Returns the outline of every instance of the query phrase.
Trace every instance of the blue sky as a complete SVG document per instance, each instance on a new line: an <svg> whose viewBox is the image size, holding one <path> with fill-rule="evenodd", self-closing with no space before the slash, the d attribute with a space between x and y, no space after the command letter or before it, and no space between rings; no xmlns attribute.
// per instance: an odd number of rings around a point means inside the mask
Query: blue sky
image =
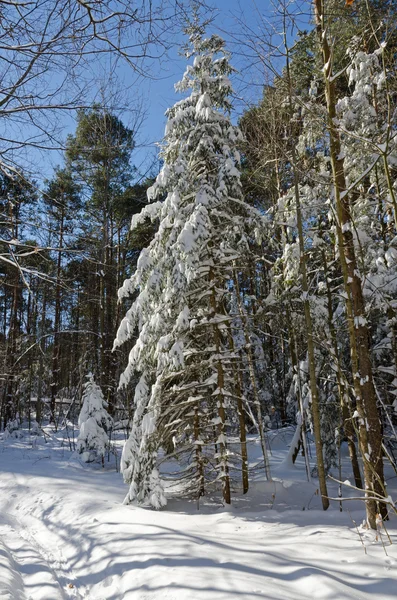
<svg viewBox="0 0 397 600"><path fill-rule="evenodd" d="M110 98L110 104L116 106L118 114L126 125L135 128L135 112L146 114L136 135L137 147L133 157L133 162L142 173L157 154L156 142L162 139L166 120L164 116L165 110L181 97L174 92L174 85L181 77L186 67L186 59L179 55L179 48L185 37L181 33L175 37L175 43L167 57L146 67L151 78L137 78L132 69L122 61L117 61L116 68L112 59L107 58L93 67L99 81L104 83L106 100L114 93L115 98ZM270 73L263 66L256 55L262 51L261 40L269 39L269 34L264 33L265 28L273 30L272 43L279 43L281 27L275 18L274 13L281 4L276 0L219 0L213 0L215 18L209 29L209 33L215 32L225 38L232 55L232 64L239 70L233 82L236 93L234 119L250 104L258 100L262 92L263 84L269 82ZM62 153L53 151L39 157L37 174L39 180L50 177L55 166L62 163ZM67 134L75 131L75 115L59 116L61 128L60 136L64 140ZM290 0L290 11L310 11L310 2L305 0ZM101 93L88 92L85 101L91 102L95 98L101 102ZM257 42L248 47L240 41L248 37L254 39L257 35ZM303 15L297 24L298 28L304 28L308 20L308 15ZM115 68L116 76L109 86L110 72ZM288 34L291 42L296 33L296 29ZM279 59L275 63L279 69L283 59Z"/></svg>
<svg viewBox="0 0 397 600"><path fill-rule="evenodd" d="M213 0L214 12L214 20L209 29L209 33L215 32L225 38L232 55L232 64L238 71L233 81L236 94L234 119L235 121L245 108L260 98L264 83L269 82L270 73L255 55L258 48L257 44L248 49L240 40L249 35L263 40L265 27L273 29L272 42L279 43L280 24L274 14L279 6L278 0L244 0ZM137 138L139 146L134 157L136 165L144 171L147 155L154 156L157 152L155 143L162 139L166 120L163 113L181 97L174 92L174 85L181 77L187 65L186 58L179 55L179 47L185 37L181 34L168 58L155 68L157 79L141 81L136 92L142 99L147 114ZM290 10L302 12L294 29L289 32L289 39L291 43L298 30L306 27L309 20L311 2L304 0L290 1ZM120 76L125 79L126 74L123 68ZM282 59L278 60L277 69L281 67ZM127 112L124 116L128 122Z"/></svg>

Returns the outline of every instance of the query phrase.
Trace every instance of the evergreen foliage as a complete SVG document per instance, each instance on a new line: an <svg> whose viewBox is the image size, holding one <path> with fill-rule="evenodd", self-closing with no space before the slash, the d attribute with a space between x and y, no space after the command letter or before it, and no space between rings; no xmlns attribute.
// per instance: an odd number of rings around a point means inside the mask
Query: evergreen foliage
<svg viewBox="0 0 397 600"><path fill-rule="evenodd" d="M166 502L158 481L156 461L159 448L172 446L171 440L182 440L174 445L178 456L193 455L184 474L187 489L196 495L203 494L206 481L222 481L224 500L230 503L230 477L236 461L228 444L229 413L235 411L234 366L236 355L230 347L231 325L231 294L234 271L242 266L250 250L250 238L259 233L262 222L261 214L244 202L240 181L238 144L242 141L240 131L231 124L229 115L231 86L229 76L232 72L222 39L215 35L204 39L202 30L196 25L189 30L191 49L186 56L195 58L177 87L180 92L190 91L190 95L167 111L168 120L162 155L164 166L147 196L151 202L133 221L133 226L147 216L159 218L159 228L150 245L142 251L133 277L125 282L119 294L121 298L138 288L138 294L119 329L115 347L131 338L138 326L138 337L130 353L129 362L121 378L121 384L126 386L135 370L142 374L135 392L135 412L130 437L123 451L122 468L125 480L131 486L125 501L149 501L157 508ZM167 194L164 202L155 201L158 195Z"/></svg>
<svg viewBox="0 0 397 600"><path fill-rule="evenodd" d="M82 406L78 421L80 429L79 435L77 441L77 452L82 455L82 459L86 462L92 462L95 458L100 457L103 459L107 447L109 443L109 435L113 424L113 420L106 410L108 405L99 386L95 383L94 376L90 373L87 377L88 381L85 384L82 399Z"/></svg>

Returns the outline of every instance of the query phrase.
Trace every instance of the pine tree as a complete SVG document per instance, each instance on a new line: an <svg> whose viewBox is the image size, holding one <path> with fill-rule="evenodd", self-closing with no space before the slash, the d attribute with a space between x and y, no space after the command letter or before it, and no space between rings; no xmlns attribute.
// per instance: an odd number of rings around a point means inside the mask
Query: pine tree
<svg viewBox="0 0 397 600"><path fill-rule="evenodd" d="M76 134L68 137L66 153L66 157L74 179L81 187L83 193L88 199L86 206L88 217L82 226L85 238L89 238L89 251L92 259L96 264L96 272L90 267L89 274L93 297L90 298L92 317L91 328L100 334L91 339L92 356L96 361L95 369L98 371L99 383L109 404L109 410L112 415L116 406L115 388L116 384L116 364L111 352L115 329L117 271L120 257L118 251L121 233L124 227L123 210L123 199L130 186L132 177L131 154L134 147L133 131L127 128L118 117L104 107L96 106L79 112Z"/></svg>
<svg viewBox="0 0 397 600"><path fill-rule="evenodd" d="M24 292L27 286L27 276L24 271L30 258L29 251L33 245L27 238L27 233L32 234L25 225L25 220L30 215L37 198L33 184L22 173L12 178L0 172L0 289L0 309L1 313L0 342L0 418L5 426L8 422L16 420L16 412L21 413L23 401L21 394L21 387L26 383L25 374L22 370L23 362L19 364L19 360L24 351L24 321L22 317L27 306ZM21 246L26 246L22 252Z"/></svg>
<svg viewBox="0 0 397 600"><path fill-rule="evenodd" d="M54 340L52 348L52 365L51 369L52 375L50 409L52 421L56 424L56 417L55 412L57 395L59 391L62 373L61 350L61 337L60 333L62 322L62 279L66 276L63 271L64 253L67 238L73 229L75 215L81 204L81 200L79 196L79 188L73 180L70 169L55 169L54 178L48 182L43 199L55 238L54 246L57 247L56 258L56 279L54 305Z"/></svg>
<svg viewBox="0 0 397 600"><path fill-rule="evenodd" d="M78 422L80 430L77 442L77 451L82 457L85 462L92 462L97 457L102 457L102 463L109 440L109 432L113 424L113 420L106 410L108 405L103 396L101 389L95 382L93 375L89 373L88 380L84 386L84 390L82 399L83 403Z"/></svg>
<svg viewBox="0 0 397 600"><path fill-rule="evenodd" d="M250 253L250 236L258 235L263 223L261 214L244 202L242 196L237 146L241 141L241 133L230 121L231 66L222 39L215 35L205 40L202 28L196 24L189 29L191 48L185 55L194 59L177 88L181 93L191 89L191 94L168 110L165 143L162 151L163 167L148 195L150 203L133 221L133 227L147 218L159 218L159 229L150 245L142 251L133 277L125 282L118 295L123 298L138 290L138 295L120 326L114 347L134 337L137 327L138 336L129 356L129 363L121 378L121 385L126 385L137 370L141 375L135 394L135 411L131 434L124 448L121 469L130 488L125 501L149 502L158 509L166 501L159 479L156 461L159 448L175 447L175 453L187 462L183 476L187 490L198 497L204 493L206 483L221 482L224 502L230 503L230 480L237 463L228 441L229 416L237 412L235 365L239 357L230 344L231 300L235 270L241 269ZM165 202L152 202L166 193Z"/></svg>

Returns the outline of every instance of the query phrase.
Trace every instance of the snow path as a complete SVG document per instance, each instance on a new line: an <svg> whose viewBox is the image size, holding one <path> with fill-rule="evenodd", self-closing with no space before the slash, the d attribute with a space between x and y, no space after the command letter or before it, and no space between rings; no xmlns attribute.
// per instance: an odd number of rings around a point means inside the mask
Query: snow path
<svg viewBox="0 0 397 600"><path fill-rule="evenodd" d="M119 475L113 472L81 467L66 451L47 446L29 450L4 445L0 449L0 600L56 600L70 598L94 600L306 600L311 597L317 600L395 600L397 593L397 531L390 525L395 545L387 548L388 557L379 543L373 543L373 533L365 533L367 555L348 514L334 509L326 513L316 510L265 510L250 512L239 509L228 511L206 507L200 513L191 503L172 501L168 510L159 512L120 505L126 490Z"/></svg>

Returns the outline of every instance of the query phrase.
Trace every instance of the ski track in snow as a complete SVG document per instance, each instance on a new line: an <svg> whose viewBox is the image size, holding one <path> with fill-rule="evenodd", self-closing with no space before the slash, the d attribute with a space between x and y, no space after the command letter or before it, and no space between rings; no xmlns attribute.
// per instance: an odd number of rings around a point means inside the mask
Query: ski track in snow
<svg viewBox="0 0 397 600"><path fill-rule="evenodd" d="M48 445L30 450L23 447L23 441L8 441L0 444L0 600L67 600L71 598L90 600L305 600L391 600L397 598L397 533L394 520L387 526L395 545L384 549L371 532L361 531L367 554L348 512L339 513L337 506L325 513L317 509L319 501L309 483L296 487L276 482L273 488L275 497L273 510L264 499L269 490L259 482L252 484L251 499L242 500L231 511L206 505L198 512L194 503L172 500L167 510L158 512L120 504L126 491L120 475L111 471L81 466L66 450ZM286 498L295 498L295 509L279 512ZM363 515L362 506L352 503L354 517L360 521ZM310 510L298 510L299 502L310 506Z"/></svg>
<svg viewBox="0 0 397 600"><path fill-rule="evenodd" d="M23 525L18 518L3 512L0 518L0 549L8 560L8 570L13 575L8 583L0 582L0 599L4 596L8 598L17 598L23 600L35 600L46 599L63 600L70 597L66 590L74 591L66 585L72 583L75 578L73 571L69 569L60 549L51 548L50 537L45 528L41 527L39 521L35 522L26 518ZM47 541L39 543L39 529L41 529ZM78 598L85 598L86 595L73 594ZM14 511L18 511L22 508L18 503ZM40 498L35 501L40 504ZM18 494L12 494L14 498ZM0 494L5 492L1 489Z"/></svg>

